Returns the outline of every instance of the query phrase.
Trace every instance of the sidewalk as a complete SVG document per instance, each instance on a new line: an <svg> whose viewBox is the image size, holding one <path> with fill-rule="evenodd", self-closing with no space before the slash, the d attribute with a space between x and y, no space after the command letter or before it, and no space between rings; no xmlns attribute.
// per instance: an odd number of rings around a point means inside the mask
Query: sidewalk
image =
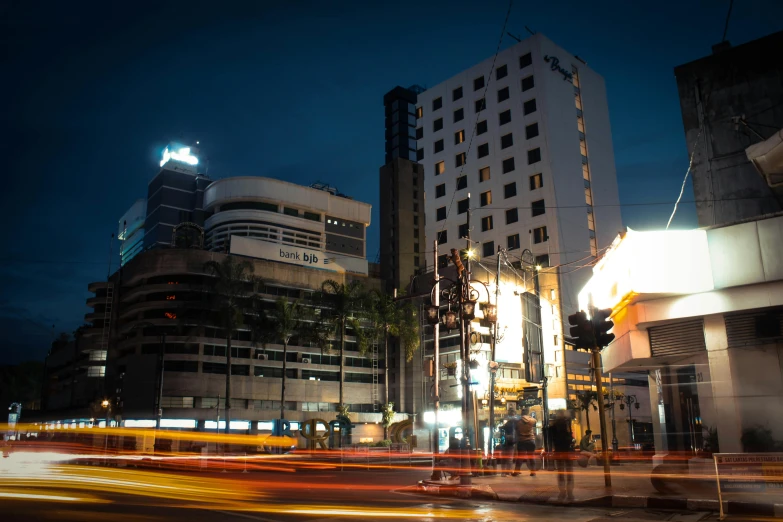
<svg viewBox="0 0 783 522"><path fill-rule="evenodd" d="M533 477L525 465L518 477L493 475L472 477L472 486L459 486L459 479L439 481L421 481L418 485L419 491L437 495L544 504L635 508L684 509L696 511L719 511L719 505L715 478L706 476L696 481L680 476L672 477L672 494L661 494L653 486L650 480L652 464L623 464L611 466L612 489L607 489L604 485L603 467L597 466L582 468L577 465L574 470L574 501L558 501L559 491L556 472L539 470ZM780 495L758 494L724 496L724 512L728 514L750 514L783 517L783 504Z"/></svg>

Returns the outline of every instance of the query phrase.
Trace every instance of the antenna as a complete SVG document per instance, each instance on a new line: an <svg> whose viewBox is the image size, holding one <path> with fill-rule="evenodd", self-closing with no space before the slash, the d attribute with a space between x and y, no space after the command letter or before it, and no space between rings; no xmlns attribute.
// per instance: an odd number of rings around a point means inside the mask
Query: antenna
<svg viewBox="0 0 783 522"><path fill-rule="evenodd" d="M535 35L536 33L527 26L525 26L525 28L531 35Z"/></svg>
<svg viewBox="0 0 783 522"><path fill-rule="evenodd" d="M521 42L522 41L519 37L514 35L509 32L506 33L506 34L517 41L517 42Z"/></svg>

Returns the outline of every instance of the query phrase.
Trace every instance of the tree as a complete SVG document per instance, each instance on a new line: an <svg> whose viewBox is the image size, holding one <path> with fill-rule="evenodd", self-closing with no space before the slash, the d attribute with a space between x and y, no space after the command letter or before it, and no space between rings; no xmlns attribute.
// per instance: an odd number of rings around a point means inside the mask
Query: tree
<svg viewBox="0 0 783 522"><path fill-rule="evenodd" d="M314 342L322 347L327 339L325 330L314 325L314 314L310 308L302 304L300 300L292 302L283 297L279 297L271 309L266 309L259 306L251 330L251 335L254 343L260 341L263 345L279 342L283 345L283 364L282 373L280 418L284 419L287 355L289 343L294 336L298 336L301 341Z"/></svg>
<svg viewBox="0 0 783 522"><path fill-rule="evenodd" d="M226 380L225 403L225 432L230 434L232 339L238 330L244 323L244 313L249 306L259 283L259 279L254 276L254 265L246 260L237 261L233 256L227 256L222 262L212 261L205 263L204 270L213 277L209 283L209 291L210 311L215 314L218 324L226 336Z"/></svg>
<svg viewBox="0 0 783 522"><path fill-rule="evenodd" d="M420 343L419 328L416 311L411 307L410 303L400 304L392 299L389 295L373 290L369 295L370 304L368 314L371 325L371 335L372 340L383 343L384 349L384 395L385 403L390 403L389 390L389 337L398 337L405 352L406 361L410 362Z"/></svg>
<svg viewBox="0 0 783 522"><path fill-rule="evenodd" d="M576 393L577 398L576 405L578 410L586 412L586 418L587 430L591 430L590 425L589 413L590 409L597 410L596 402L598 399L597 392L593 391L580 391Z"/></svg>
<svg viewBox="0 0 783 522"><path fill-rule="evenodd" d="M355 280L349 283L339 283L333 280L326 280L322 284L319 300L327 307L322 313L322 317L331 324L338 337L340 346L339 353L339 398L340 406L344 406L344 359L346 328L350 326L356 334L359 351L365 354L367 346L367 340L361 330L358 319L367 298L361 283Z"/></svg>

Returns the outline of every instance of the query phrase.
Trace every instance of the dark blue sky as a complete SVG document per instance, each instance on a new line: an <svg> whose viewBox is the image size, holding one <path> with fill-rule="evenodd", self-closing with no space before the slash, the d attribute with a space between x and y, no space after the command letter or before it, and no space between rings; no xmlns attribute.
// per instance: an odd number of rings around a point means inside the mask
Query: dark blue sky
<svg viewBox="0 0 783 522"><path fill-rule="evenodd" d="M0 4L0 40L3 46L0 91L4 101L1 141L4 225L0 230L0 363L44 357L54 332L71 331L84 319L87 282L106 277L109 239L122 213L145 192L165 143L173 138L200 139L211 177L250 175L274 177L306 185L320 179L375 207L367 252L374 260L378 247L378 170L384 159L382 95L396 85L433 85L494 54L507 5L506 0L415 2L206 2L64 2L24 0ZM708 54L721 37L729 1L688 2L515 2L507 29L524 38L526 25L581 57L606 79L621 201L626 204L674 201L688 163L673 67ZM783 29L783 3L747 0L735 3L727 38L736 45ZM664 227L672 206L624 206L625 225L638 229ZM681 205L673 227L695 227L694 205ZM683 199L693 198L689 183ZM501 47L514 45L506 35Z"/></svg>

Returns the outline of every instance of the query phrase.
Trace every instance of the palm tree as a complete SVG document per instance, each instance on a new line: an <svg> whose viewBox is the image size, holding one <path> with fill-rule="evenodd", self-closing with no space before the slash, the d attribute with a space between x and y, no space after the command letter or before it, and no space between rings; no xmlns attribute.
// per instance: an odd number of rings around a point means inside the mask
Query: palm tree
<svg viewBox="0 0 783 522"><path fill-rule="evenodd" d="M226 380L225 403L225 430L226 434L230 433L232 339L244 322L244 313L254 295L259 280L254 275L254 265L246 260L237 261L233 256L227 256L222 262L210 261L204 264L205 271L213 277L209 284L210 309L216 314L219 326L223 329L226 339Z"/></svg>
<svg viewBox="0 0 783 522"><path fill-rule="evenodd" d="M358 280L343 284L333 280L327 280L322 283L320 295L320 301L327 307L323 314L331 324L338 336L340 345L339 358L340 363L339 376L339 400L340 406L344 406L344 358L346 329L349 325L354 331L357 338L359 351L363 353L366 351L366 339L361 330L357 316L363 309L366 297L362 284Z"/></svg>
<svg viewBox="0 0 783 522"><path fill-rule="evenodd" d="M251 333L254 343L259 341L263 344L280 341L283 346L283 362L282 373L280 419L284 419L287 355L288 346L292 337L297 336L303 341L315 342L320 345L326 344L326 333L321 329L313 327L314 321L313 313L310 308L302 304L300 300L292 302L283 297L276 299L275 306L270 309L260 309L256 317L256 323L251 326Z"/></svg>
<svg viewBox="0 0 783 522"><path fill-rule="evenodd" d="M587 430L591 430L590 425L589 413L590 409L597 410L596 402L598 398L597 392L593 391L580 391L576 393L577 399L576 406L579 411L585 411Z"/></svg>
<svg viewBox="0 0 783 522"><path fill-rule="evenodd" d="M370 294L369 318L372 326L371 334L372 340L382 342L384 347L384 397L386 405L390 403L389 390L389 336L399 338L405 351L406 361L411 361L415 352L419 347L419 330L415 312L408 302L402 305L393 300L389 295L373 290Z"/></svg>

